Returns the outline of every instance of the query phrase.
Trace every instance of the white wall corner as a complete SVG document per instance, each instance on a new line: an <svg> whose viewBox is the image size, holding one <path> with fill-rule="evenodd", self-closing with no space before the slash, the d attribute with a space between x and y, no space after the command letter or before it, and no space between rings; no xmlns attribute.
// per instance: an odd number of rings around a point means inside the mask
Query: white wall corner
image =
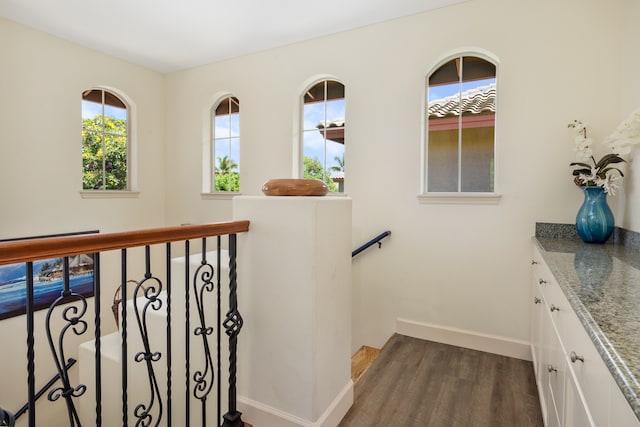
<svg viewBox="0 0 640 427"><path fill-rule="evenodd" d="M509 339L504 337L482 334L470 331L442 326L429 324L398 318L396 321L396 332L399 334L421 339L462 347L515 358L530 361L532 360L530 343L525 341Z"/></svg>
<svg viewBox="0 0 640 427"><path fill-rule="evenodd" d="M244 421L255 426L266 427L336 427L344 417L353 404L353 382L350 380L332 402L320 417L315 421L304 420L304 419L242 396L238 396L238 410L242 413L242 417Z"/></svg>

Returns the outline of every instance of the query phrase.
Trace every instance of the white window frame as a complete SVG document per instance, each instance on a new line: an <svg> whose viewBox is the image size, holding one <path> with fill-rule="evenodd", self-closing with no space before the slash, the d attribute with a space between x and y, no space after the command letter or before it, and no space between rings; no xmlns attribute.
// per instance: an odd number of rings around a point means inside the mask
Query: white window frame
<svg viewBox="0 0 640 427"><path fill-rule="evenodd" d="M297 119L295 122L294 154L293 176L303 178L304 174L304 136L305 132L304 125L304 103L305 94L313 87L319 83L329 81L333 81L343 85L345 92L345 124L342 126L346 134L346 117L347 113L346 90L346 84L340 79L332 75L321 75L314 77L306 82L303 86L297 98L298 112ZM346 181L342 192L330 192L329 194L333 196L339 196L346 195ZM326 166L326 138L325 136L324 159ZM344 157L346 157L346 144L344 144ZM325 106L325 121L326 119L326 104Z"/></svg>
<svg viewBox="0 0 640 427"><path fill-rule="evenodd" d="M96 85L84 90L99 90L109 92L118 98L125 104L127 113L127 188L122 190L105 190L87 189L81 188L80 193L81 198L87 199L104 198L135 198L139 196L137 176L137 128L136 124L137 116L137 110L136 105L131 98L121 91L113 87L100 85ZM83 169L81 164L80 171L80 184L82 188L82 177Z"/></svg>
<svg viewBox="0 0 640 427"><path fill-rule="evenodd" d="M216 191L214 179L215 169L215 111L221 102L228 97L236 97L239 101L239 97L230 92L218 92L211 97L203 110L202 171L202 185L201 198L205 200L227 200L242 194L241 191L236 192L230 191ZM240 131L240 139L242 133Z"/></svg>
<svg viewBox="0 0 640 427"><path fill-rule="evenodd" d="M498 121L499 115L498 94L500 62L498 57L485 49L473 47L453 50L442 57L431 66L425 74L425 82L423 94L423 100L421 156L421 175L420 194L416 197L420 203L470 204L497 204L503 195L497 191L499 187L498 136ZM496 111L494 129L494 192L428 192L428 135L429 79L432 74L442 66L453 59L460 57L470 57L468 56L480 58L493 64L496 68Z"/></svg>

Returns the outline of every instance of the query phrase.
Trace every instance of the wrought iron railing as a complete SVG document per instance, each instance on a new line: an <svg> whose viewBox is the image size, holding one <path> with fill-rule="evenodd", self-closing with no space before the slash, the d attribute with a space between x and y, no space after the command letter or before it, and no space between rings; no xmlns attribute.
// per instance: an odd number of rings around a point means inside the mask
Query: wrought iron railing
<svg viewBox="0 0 640 427"><path fill-rule="evenodd" d="M60 374L57 373L35 394L34 401L36 401L44 395L60 378ZM28 411L29 407L29 403L25 403L15 414L15 420L19 419L20 417ZM65 366L65 371L68 372L71 367L78 361L70 357Z"/></svg>
<svg viewBox="0 0 640 427"><path fill-rule="evenodd" d="M352 258L359 254L370 247L376 244L378 244L379 249L382 245L382 240L387 237L391 235L391 231L386 230L367 242L356 249L352 251Z"/></svg>
<svg viewBox="0 0 640 427"><path fill-rule="evenodd" d="M223 223L164 228L121 233L99 234L15 241L0 243L0 265L25 264L25 315L26 345L23 353L26 357L25 385L12 384L11 393L24 389L29 427L42 426L100 426L104 425L167 426L221 425L225 427L241 427L243 423L236 406L237 338L243 324L237 302L237 233L248 232L248 220ZM62 290L57 298L47 306L45 316L35 314L41 289L47 283L34 275L34 265L50 259L59 261ZM36 405L36 386L45 356L58 372L59 385L48 393L48 401ZM76 255L92 259L93 287L88 294L76 290L72 283ZM105 324L100 312L110 312L103 305L103 295L117 284L121 287L122 303L117 306L119 331L112 332L115 324ZM94 355L88 364L93 370L89 378L70 372L67 359L82 352L83 348ZM65 407L55 419L38 419L37 414L43 404ZM119 395L118 422L112 422L114 408L111 402L114 394ZM118 357L104 355L114 341L118 346ZM102 288L107 277L117 277L111 288ZM107 371L119 357L118 374ZM40 354L43 341L49 345L49 356ZM160 335L154 326L159 318L163 323ZM119 392L113 389L112 383L117 380L120 384ZM228 345L221 339L223 331L228 336ZM7 407L0 390L0 406ZM126 289L131 277L135 277L135 283ZM220 271L228 268L228 280ZM222 381L228 382L228 389L223 391ZM221 297L228 292L228 302ZM174 328L174 322L185 324ZM223 400L227 401L223 416ZM171 251L181 254L174 258ZM215 250L208 253L207 245Z"/></svg>

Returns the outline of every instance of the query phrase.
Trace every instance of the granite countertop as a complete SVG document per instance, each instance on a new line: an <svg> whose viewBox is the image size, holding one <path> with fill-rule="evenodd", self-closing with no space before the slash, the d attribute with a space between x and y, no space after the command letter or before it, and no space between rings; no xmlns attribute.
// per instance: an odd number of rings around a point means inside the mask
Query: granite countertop
<svg viewBox="0 0 640 427"><path fill-rule="evenodd" d="M616 381L638 418L640 419L640 246L640 234L618 229L607 244L586 244L576 236L574 225L537 224L535 240L541 250L541 254Z"/></svg>

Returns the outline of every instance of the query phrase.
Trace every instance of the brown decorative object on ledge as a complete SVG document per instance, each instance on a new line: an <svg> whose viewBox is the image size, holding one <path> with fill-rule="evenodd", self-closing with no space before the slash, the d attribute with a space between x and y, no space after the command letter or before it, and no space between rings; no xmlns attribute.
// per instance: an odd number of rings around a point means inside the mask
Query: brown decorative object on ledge
<svg viewBox="0 0 640 427"><path fill-rule="evenodd" d="M323 196L327 194L328 188L324 182L314 179L296 179L289 178L285 179L271 179L264 184L262 188L263 193L268 196Z"/></svg>

